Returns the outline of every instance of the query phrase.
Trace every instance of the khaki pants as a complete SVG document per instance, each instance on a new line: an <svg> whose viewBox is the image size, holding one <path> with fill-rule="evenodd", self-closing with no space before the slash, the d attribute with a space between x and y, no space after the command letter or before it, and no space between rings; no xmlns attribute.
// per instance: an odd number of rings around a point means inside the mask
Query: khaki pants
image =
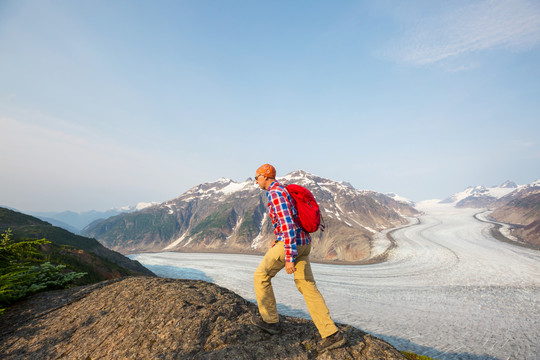
<svg viewBox="0 0 540 360"><path fill-rule="evenodd" d="M330 316L329 311L321 294L316 286L309 259L309 255L311 248L311 244L297 247L298 254L295 261L295 266L297 270L294 273L294 280L297 288L303 295L312 319L323 339L333 334L338 330ZM273 290L271 280L285 265L285 252L283 242L279 241L267 252L254 274L254 287L260 314L263 320L268 323L278 323L279 319L276 306L276 302Z"/></svg>

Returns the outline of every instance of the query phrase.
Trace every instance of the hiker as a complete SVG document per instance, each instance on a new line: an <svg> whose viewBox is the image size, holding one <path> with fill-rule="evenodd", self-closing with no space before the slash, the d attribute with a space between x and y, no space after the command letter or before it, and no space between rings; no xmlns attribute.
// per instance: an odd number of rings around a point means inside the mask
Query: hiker
<svg viewBox="0 0 540 360"><path fill-rule="evenodd" d="M272 221L276 237L254 274L254 285L260 316L254 315L251 320L253 324L271 334L277 334L281 331L274 293L272 287L271 280L281 269L285 268L287 274L294 274L294 280L297 288L303 295L312 319L322 338L316 349L320 352L339 347L347 342L344 336L338 329L331 318L323 297L317 288L311 268L309 257L311 246L311 238L309 234L297 225L293 219L297 214L291 196L283 185L276 181L276 170L271 164L264 164L256 170L255 179L260 188L267 191L268 202L267 206L269 215Z"/></svg>

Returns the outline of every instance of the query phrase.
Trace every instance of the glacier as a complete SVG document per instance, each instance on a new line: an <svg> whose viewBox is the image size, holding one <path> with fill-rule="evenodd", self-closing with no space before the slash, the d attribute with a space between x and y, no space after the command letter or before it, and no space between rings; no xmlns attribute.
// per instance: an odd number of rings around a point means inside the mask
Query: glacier
<svg viewBox="0 0 540 360"><path fill-rule="evenodd" d="M540 352L540 252L498 241L490 235L491 224L474 219L474 215L484 210L456 208L450 204L441 204L427 201L417 204L417 208L424 213L411 225L395 230L392 235L398 246L393 249L385 262L369 265L344 265L312 264L316 280L335 321L350 324L381 338L397 348L443 360L456 359L488 360L497 359L538 359ZM248 300L255 302L252 275L262 256L227 254L165 252L161 253L129 255L160 276L208 280L234 291ZM301 294L295 289L293 278L282 270L273 281L279 310L281 314L310 318Z"/></svg>

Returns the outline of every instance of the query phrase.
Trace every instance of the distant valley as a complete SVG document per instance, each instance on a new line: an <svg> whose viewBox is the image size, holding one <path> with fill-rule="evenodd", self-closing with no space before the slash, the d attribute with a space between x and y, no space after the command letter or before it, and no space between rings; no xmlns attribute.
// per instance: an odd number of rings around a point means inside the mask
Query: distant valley
<svg viewBox="0 0 540 360"><path fill-rule="evenodd" d="M157 202L148 203L142 202L134 206L126 206L119 208L111 209L104 211L99 211L93 210L82 212L67 211L59 212L31 212L28 214L48 222L55 226L58 226L75 233L79 233L86 226L95 221L104 220L110 217L123 213L141 210L147 207L158 204Z"/></svg>

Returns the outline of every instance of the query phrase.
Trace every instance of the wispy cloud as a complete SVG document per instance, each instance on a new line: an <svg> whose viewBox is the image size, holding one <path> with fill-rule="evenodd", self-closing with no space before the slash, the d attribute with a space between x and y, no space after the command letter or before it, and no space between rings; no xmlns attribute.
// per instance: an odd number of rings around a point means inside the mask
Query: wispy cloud
<svg viewBox="0 0 540 360"><path fill-rule="evenodd" d="M536 144L534 141L524 140L518 140L514 142L514 145L525 148L532 148L536 146Z"/></svg>
<svg viewBox="0 0 540 360"><path fill-rule="evenodd" d="M533 0L485 0L478 2L468 3L456 9L442 9L406 28L404 35L392 52L394 57L399 61L417 65L422 65L434 63L454 58L460 55L492 49L503 48L518 50L526 50L540 43L540 2Z"/></svg>

